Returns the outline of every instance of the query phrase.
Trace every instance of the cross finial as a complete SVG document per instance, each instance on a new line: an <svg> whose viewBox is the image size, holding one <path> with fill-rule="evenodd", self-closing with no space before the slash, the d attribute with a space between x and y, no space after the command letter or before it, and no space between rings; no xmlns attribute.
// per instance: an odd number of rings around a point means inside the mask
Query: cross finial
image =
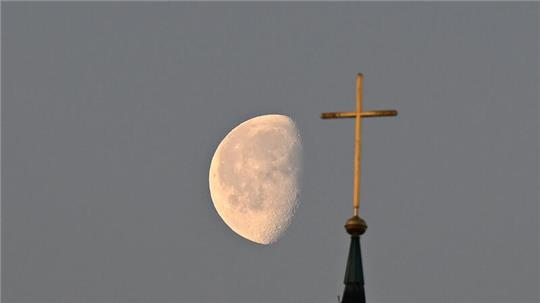
<svg viewBox="0 0 540 303"><path fill-rule="evenodd" d="M362 130L362 118L375 117L381 117L396 116L398 111L394 110L363 111L363 106L362 102L363 96L363 80L364 76L360 73L356 77L356 111L350 112L329 112L320 114L322 119L354 118L355 118L355 142L354 165L354 180L353 203L353 212L354 216L358 216L359 212L360 190L361 160L361 156L362 138L361 134Z"/></svg>

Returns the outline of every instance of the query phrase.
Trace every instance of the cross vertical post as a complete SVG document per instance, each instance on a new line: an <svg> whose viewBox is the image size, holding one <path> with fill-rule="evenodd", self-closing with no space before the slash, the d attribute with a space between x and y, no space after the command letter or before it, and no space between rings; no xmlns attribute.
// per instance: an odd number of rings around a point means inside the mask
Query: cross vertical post
<svg viewBox="0 0 540 303"><path fill-rule="evenodd" d="M363 110L362 106L363 92L363 74L357 74L356 81L356 106L355 129L355 139L354 162L354 179L353 202L353 215L358 216L359 212L361 172L361 156L362 138L361 134L362 130L362 121L361 114Z"/></svg>

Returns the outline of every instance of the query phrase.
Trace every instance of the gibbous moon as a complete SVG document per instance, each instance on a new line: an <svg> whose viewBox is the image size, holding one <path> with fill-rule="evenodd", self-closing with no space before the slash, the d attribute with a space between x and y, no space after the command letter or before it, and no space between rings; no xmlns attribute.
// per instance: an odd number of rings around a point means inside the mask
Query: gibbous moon
<svg viewBox="0 0 540 303"><path fill-rule="evenodd" d="M240 124L227 134L217 148L211 162L209 176L209 185L212 200L218 213L224 221L234 232L247 239L260 244L269 244L274 242L287 230L299 202L302 147L299 131L291 118L283 115L272 114L255 117Z"/></svg>

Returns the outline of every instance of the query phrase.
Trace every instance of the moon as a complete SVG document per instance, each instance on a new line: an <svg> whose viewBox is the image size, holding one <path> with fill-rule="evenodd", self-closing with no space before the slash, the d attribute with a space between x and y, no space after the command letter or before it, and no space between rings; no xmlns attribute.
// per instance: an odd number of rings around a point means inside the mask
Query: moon
<svg viewBox="0 0 540 303"><path fill-rule="evenodd" d="M271 244L279 239L289 226L299 203L300 181L302 166L302 144L299 132L293 120L285 115L272 114L259 116L248 120L240 124L227 134L218 146L211 161L209 173L209 185L211 196L215 209L226 224L235 232L246 239L261 244Z"/></svg>

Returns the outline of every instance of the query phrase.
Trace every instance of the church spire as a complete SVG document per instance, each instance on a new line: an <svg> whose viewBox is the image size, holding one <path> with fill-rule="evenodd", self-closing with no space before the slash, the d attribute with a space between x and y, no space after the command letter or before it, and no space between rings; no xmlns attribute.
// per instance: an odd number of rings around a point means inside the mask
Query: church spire
<svg viewBox="0 0 540 303"><path fill-rule="evenodd" d="M364 285L364 280L361 251L360 246L360 235L364 233L367 228L367 226L364 220L357 216L352 216L346 223L345 227L348 233L351 234L351 239L344 281L345 287L341 303L366 303Z"/></svg>
<svg viewBox="0 0 540 303"><path fill-rule="evenodd" d="M359 217L360 194L361 158L362 136L362 122L363 118L374 117L382 117L397 116L397 110L389 110L363 111L363 74L357 74L356 81L356 110L352 112L330 112L321 114L322 119L355 118L355 144L354 159L353 216L345 223L345 228L351 236L351 240L344 282L345 287L341 303L365 303L364 279L360 246L360 236L366 231L367 226L364 220Z"/></svg>

